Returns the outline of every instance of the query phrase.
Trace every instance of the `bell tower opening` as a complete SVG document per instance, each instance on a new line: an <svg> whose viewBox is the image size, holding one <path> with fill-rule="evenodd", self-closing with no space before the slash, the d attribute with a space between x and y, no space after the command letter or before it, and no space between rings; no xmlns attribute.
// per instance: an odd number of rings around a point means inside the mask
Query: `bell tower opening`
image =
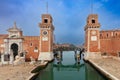
<svg viewBox="0 0 120 80"><path fill-rule="evenodd" d="M18 45L15 43L14 42L11 46L11 50L13 51L14 60L15 58L18 54Z"/></svg>
<svg viewBox="0 0 120 80"><path fill-rule="evenodd" d="M95 21L96 20L92 19L92 23L95 23Z"/></svg>
<svg viewBox="0 0 120 80"><path fill-rule="evenodd" d="M48 23L48 19L44 19L44 23Z"/></svg>

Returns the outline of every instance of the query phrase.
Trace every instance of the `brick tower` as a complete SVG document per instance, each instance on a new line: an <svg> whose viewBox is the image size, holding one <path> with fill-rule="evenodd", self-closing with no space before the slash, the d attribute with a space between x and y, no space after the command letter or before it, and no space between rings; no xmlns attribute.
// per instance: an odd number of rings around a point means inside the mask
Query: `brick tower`
<svg viewBox="0 0 120 80"><path fill-rule="evenodd" d="M100 33L99 35L100 27L100 25L98 21L98 15L96 14L90 14L87 18L87 23L84 30L85 30L85 47L87 51L87 53L92 53L90 54L94 53L98 53L100 50L100 41L99 37Z"/></svg>
<svg viewBox="0 0 120 80"><path fill-rule="evenodd" d="M42 22L39 24L40 28L40 44L39 42L40 46L39 51L40 51L39 55L38 60L42 60L51 61L53 58L53 35L54 27L52 23L53 19L52 21L52 18L50 14L43 14L42 17Z"/></svg>

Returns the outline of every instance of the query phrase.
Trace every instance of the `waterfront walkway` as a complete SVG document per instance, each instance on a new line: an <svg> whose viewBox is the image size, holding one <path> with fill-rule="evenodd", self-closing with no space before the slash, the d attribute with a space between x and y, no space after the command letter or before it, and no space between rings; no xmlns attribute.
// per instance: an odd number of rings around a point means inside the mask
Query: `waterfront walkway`
<svg viewBox="0 0 120 80"><path fill-rule="evenodd" d="M114 76L119 80L120 80L120 60L112 57L106 57L108 58L95 59L89 59L92 61L103 69L107 71L109 73Z"/></svg>
<svg viewBox="0 0 120 80"><path fill-rule="evenodd" d="M31 75L30 71L38 65L30 65L27 61L25 64L21 64L16 66L10 65L4 65L2 66L1 64L0 69L0 80L25 80Z"/></svg>

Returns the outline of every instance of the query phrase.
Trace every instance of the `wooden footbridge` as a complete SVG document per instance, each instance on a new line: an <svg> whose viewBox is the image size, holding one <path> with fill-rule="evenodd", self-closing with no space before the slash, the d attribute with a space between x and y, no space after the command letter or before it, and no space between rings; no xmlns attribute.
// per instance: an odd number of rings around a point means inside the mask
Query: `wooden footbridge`
<svg viewBox="0 0 120 80"><path fill-rule="evenodd" d="M62 45L58 45L60 46L55 46L53 50L54 53L58 53L58 52L62 53L64 51L74 51L76 55L77 51L81 52L80 53L80 54L85 51L84 47L82 46L76 47L78 46L70 45L66 45L68 46Z"/></svg>
<svg viewBox="0 0 120 80"><path fill-rule="evenodd" d="M81 60L81 55L85 50L83 46L79 47L73 46L74 45L70 46L59 46L55 47L53 51L54 51L54 56L57 58L59 62L62 60L63 54L62 56L63 52L64 51L74 51L74 56L76 61L79 62L80 58Z"/></svg>

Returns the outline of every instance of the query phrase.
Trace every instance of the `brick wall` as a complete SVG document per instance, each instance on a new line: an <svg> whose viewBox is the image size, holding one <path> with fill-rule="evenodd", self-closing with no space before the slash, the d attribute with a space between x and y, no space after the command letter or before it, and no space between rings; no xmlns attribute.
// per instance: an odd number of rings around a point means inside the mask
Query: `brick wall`
<svg viewBox="0 0 120 80"><path fill-rule="evenodd" d="M3 50L4 52L4 38L8 37L8 35L6 34L0 34L0 54Z"/></svg>
<svg viewBox="0 0 120 80"><path fill-rule="evenodd" d="M120 42L120 30L105 30L107 31L103 30L105 31L100 31L100 46L101 44L100 48L102 48L100 50L103 54L105 52L109 54L107 55L111 55L118 56L118 52L120 52L120 44L119 46Z"/></svg>
<svg viewBox="0 0 120 80"><path fill-rule="evenodd" d="M24 36L23 49L27 52L26 57L27 60L31 59L29 58L32 57L37 60L39 53L39 36ZM38 52L37 53L37 51L38 51Z"/></svg>

